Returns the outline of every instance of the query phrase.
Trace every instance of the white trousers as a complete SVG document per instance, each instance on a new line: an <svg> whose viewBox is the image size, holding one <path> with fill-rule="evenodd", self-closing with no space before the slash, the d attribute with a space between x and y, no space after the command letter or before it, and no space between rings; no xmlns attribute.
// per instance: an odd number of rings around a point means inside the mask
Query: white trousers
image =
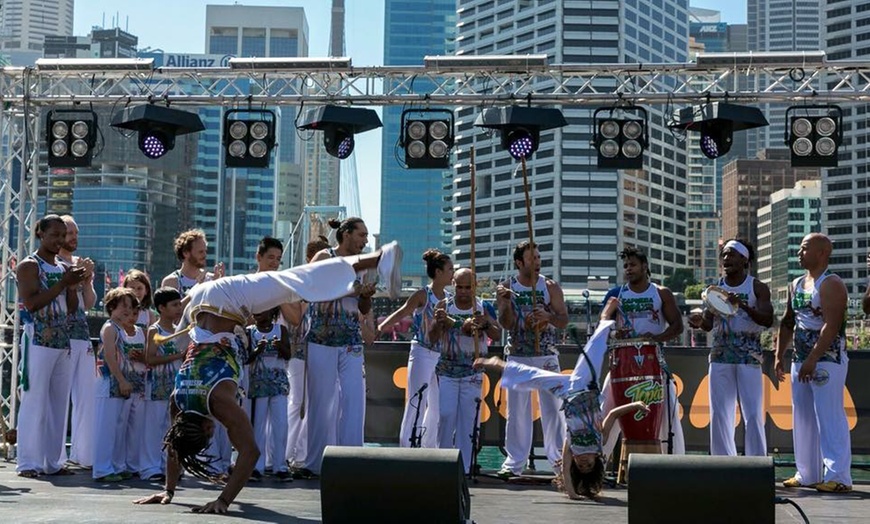
<svg viewBox="0 0 870 524"><path fill-rule="evenodd" d="M766 456L766 438L764 428L763 397L763 380L761 367L745 364L709 363L710 440L710 455L724 455L737 456L737 451L734 436L736 409L739 400L745 431L744 454L748 456Z"/></svg>
<svg viewBox="0 0 870 524"><path fill-rule="evenodd" d="M417 422L417 436L421 438L421 446L425 448L433 448L438 447L438 421L440 417L439 406L439 392L438 381L435 375L435 369L440 358L440 353L424 347L412 341L408 362L407 377L406 402L400 429L399 440L400 447L409 447L415 420L419 409L419 418ZM416 394L424 384L429 384L420 399L419 406L417 406L418 398Z"/></svg>
<svg viewBox="0 0 870 524"><path fill-rule="evenodd" d="M286 448L288 428L287 411L288 397L284 395L251 399L252 407L252 422L255 440L261 452L255 467L258 472L264 473L266 465L267 448L271 457L279 459L272 462L273 472L287 471L287 463L280 459L286 453Z"/></svg>
<svg viewBox="0 0 870 524"><path fill-rule="evenodd" d="M71 372L72 382L71 391L72 413L70 422L71 436L71 443L69 455L70 460L82 466L89 467L93 465L94 439L93 434L95 406L95 392L99 378L95 364L95 358L90 340L71 340ZM60 458L65 461L65 455Z"/></svg>
<svg viewBox="0 0 870 524"><path fill-rule="evenodd" d="M662 402L663 415L661 421L659 436L662 443L662 453L666 454L668 450L667 442L669 430L668 416L670 411L671 419L670 428L673 432L673 454L682 455L686 453L684 436L679 415L679 406L675 383L670 379L668 386L668 392ZM608 372L602 390L604 401L602 408L604 416L616 406L611 390L611 378ZM603 447L605 455L610 456L619 438L620 430L620 423L617 418ZM670 397L670 410L667 402Z"/></svg>
<svg viewBox="0 0 870 524"><path fill-rule="evenodd" d="M16 471L34 470L44 474L53 474L62 468L65 462L66 428L66 418L69 402L71 386L71 352L66 349L56 349L30 344L32 338L25 333L23 343L23 369L27 373L28 387L27 391L21 390L19 415L17 421L18 442L17 447L18 457Z"/></svg>
<svg viewBox="0 0 870 524"><path fill-rule="evenodd" d="M221 424L215 424L215 429L211 441L204 454L214 458L209 467L213 473L220 474L228 473L232 460L232 447L225 427Z"/></svg>
<svg viewBox="0 0 870 524"><path fill-rule="evenodd" d="M324 448L328 445L362 446L364 441L365 387L363 366L364 362L363 353L360 348L330 347L308 342L308 404L307 409L308 427L308 437L306 459L306 468L319 475Z"/></svg>
<svg viewBox="0 0 870 524"><path fill-rule="evenodd" d="M305 360L293 358L288 362L288 377L290 388L287 405L287 414L288 430L286 448L286 460L293 465L304 465L307 449L307 418L303 412L303 399L308 396L304 394L305 382Z"/></svg>
<svg viewBox="0 0 870 524"><path fill-rule="evenodd" d="M439 376L439 398L440 417L438 429L439 448L450 449L459 449L463 460L464 470L467 475L470 471L472 451L471 437L478 404L474 401L481 398L483 375L478 373L468 377L454 378Z"/></svg>
<svg viewBox="0 0 870 524"><path fill-rule="evenodd" d="M793 438L798 480L804 485L832 481L851 486L851 445L849 429L844 407L844 389L849 365L844 351L842 363L824 362L817 363L814 381L807 383L798 382L799 364L793 363L791 369L793 412Z"/></svg>
<svg viewBox="0 0 870 524"><path fill-rule="evenodd" d="M505 442L507 457L502 467L520 476L525 468L532 444L533 430L531 392L513 389L507 389L507 416ZM545 453L552 467L562 456L562 448L566 432L564 417L560 410L562 400L554 396L543 392L538 394ZM532 357L519 357L509 356L507 360L541 369L558 372L560 368L556 354Z"/></svg>
<svg viewBox="0 0 870 524"><path fill-rule="evenodd" d="M141 479L146 480L152 476L164 473L166 461L163 449L163 439L169 427L169 401L144 400L143 404L144 410L144 428L141 439L139 472Z"/></svg>
<svg viewBox="0 0 870 524"><path fill-rule="evenodd" d="M92 475L95 479L114 474L120 474L128 471L127 461L128 447L127 431L133 402L132 398L113 398L106 396L97 396L95 400L94 436L94 459ZM103 377L102 381L109 381ZM109 390L106 385L105 390Z"/></svg>

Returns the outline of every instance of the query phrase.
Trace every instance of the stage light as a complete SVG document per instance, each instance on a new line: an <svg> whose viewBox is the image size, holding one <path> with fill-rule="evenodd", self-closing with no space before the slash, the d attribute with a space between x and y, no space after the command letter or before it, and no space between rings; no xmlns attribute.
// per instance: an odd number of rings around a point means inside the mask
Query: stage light
<svg viewBox="0 0 870 524"><path fill-rule="evenodd" d="M449 152L454 143L454 117L452 111L445 109L410 109L402 111L401 120L402 135L399 141L400 145L405 148L405 167L409 169L443 169L449 167L450 163Z"/></svg>
<svg viewBox="0 0 870 524"><path fill-rule="evenodd" d="M113 127L138 131L138 146L145 156L152 159L158 159L174 148L176 136L201 131L205 129L199 116L195 114L162 106L149 104L125 108L113 115L111 126Z"/></svg>
<svg viewBox="0 0 870 524"><path fill-rule="evenodd" d="M517 159L524 159L530 157L539 147L540 131L566 126L568 124L560 110L552 108L524 107L520 106L508 106L509 107L483 109L475 121L474 126L497 130L501 133L501 146Z"/></svg>
<svg viewBox="0 0 870 524"><path fill-rule="evenodd" d="M796 167L838 167L838 151L842 141L842 111L838 106L830 105L804 105L789 107L786 112L786 120L789 124L785 134L785 144L789 146L791 153L791 166Z"/></svg>
<svg viewBox="0 0 870 524"><path fill-rule="evenodd" d="M67 109L53 109L48 112L46 119L47 124L46 142L49 151L47 164L51 167L87 167L91 165L98 129L98 119L96 113L89 110Z"/></svg>
<svg viewBox="0 0 870 524"><path fill-rule="evenodd" d="M320 130L324 132L323 141L325 149L330 155L343 159L349 157L353 150L355 144L354 139L355 134L371 130L383 126L375 110L331 105L310 108L300 115L297 129Z"/></svg>
<svg viewBox="0 0 870 524"><path fill-rule="evenodd" d="M733 132L759 127L767 126L768 123L763 113L757 108L722 102L708 103L701 106L686 107L680 110L676 121L669 124L670 128L701 133L700 147L702 152L707 158L714 159L725 155L730 151L733 140Z"/></svg>
<svg viewBox="0 0 870 524"><path fill-rule="evenodd" d="M627 107L623 108L598 108L593 115L593 142L596 148L598 157L597 164L599 168L633 169L641 169L643 165L643 152L648 146L648 114L644 108L636 107ZM637 113L640 117L632 118L614 118L613 113L617 111ZM602 118L601 113L610 113Z"/></svg>
<svg viewBox="0 0 870 524"><path fill-rule="evenodd" d="M227 110L224 116L224 130L222 142L225 148L224 162L227 167L265 168L269 166L270 160L270 154L275 145L276 135L276 121L274 112L270 110Z"/></svg>

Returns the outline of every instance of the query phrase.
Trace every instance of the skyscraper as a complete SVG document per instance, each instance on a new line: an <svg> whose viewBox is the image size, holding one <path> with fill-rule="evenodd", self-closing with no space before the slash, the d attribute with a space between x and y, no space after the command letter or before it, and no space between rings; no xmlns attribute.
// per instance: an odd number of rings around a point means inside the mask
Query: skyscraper
<svg viewBox="0 0 870 524"><path fill-rule="evenodd" d="M42 0L38 1L24 0L3 0L0 4L0 50L7 51L27 51L40 53L43 51L44 39L46 35L72 35L74 24L74 0Z"/></svg>
<svg viewBox="0 0 870 524"><path fill-rule="evenodd" d="M273 108L278 116L277 151L273 156L270 168L261 169L247 168L226 169L221 163L221 130L222 109L214 107L201 110L201 115L208 131L203 133L195 186L196 224L206 232L213 261L225 261L231 274L249 272L254 266L254 257L259 240L265 235L274 236L277 230L287 231L287 226L279 227L277 205L280 196L277 188L302 184L288 180L301 177L301 170L293 165L300 163L301 157L298 151L293 108ZM237 5L207 5L206 10L206 50L209 54L245 57L276 57L308 56L308 27L304 9L297 7L257 7ZM286 202L286 193L280 201Z"/></svg>
<svg viewBox="0 0 870 524"><path fill-rule="evenodd" d="M687 166L686 148L665 127L666 120L659 108L650 108L650 143L642 170L619 171L596 168L596 152L591 148L592 108L562 107L570 126L542 133L540 148L528 164L535 234L543 259L543 272L560 281L565 289L586 287L590 277L603 277L612 284L622 278L616 254L625 245L636 245L649 253L653 279L661 279L677 268L686 267L687 233ZM551 63L643 63L686 62L688 47L688 2L684 0L658 1L652 10L648 2L633 0L609 0L592 3L586 0L494 2L490 0L460 0L457 5L457 54L547 54ZM513 176L517 163L498 145L498 140L472 127L478 107L461 107L457 112L457 161L466 166L457 183L455 239L460 263L467 264L470 224L468 163L470 146L475 146L478 177L476 263L479 276L500 278L512 271L511 247L527 237L526 215L522 201L522 178ZM611 89L613 85L603 84L600 89Z"/></svg>
<svg viewBox="0 0 870 524"><path fill-rule="evenodd" d="M429 247L449 252L450 232L449 216L444 211L445 203L444 198L450 195L449 187L445 190L451 179L452 169L405 169L399 164L404 162L404 149L398 145L403 107L386 105L383 110L383 131L381 171L381 224L380 237L382 242L398 240L407 254L403 261L402 276L416 285L426 281L425 268L419 255ZM384 49L384 63L389 66L420 65L425 56L453 54L456 25L456 0L419 0L413 1L385 0ZM433 87L430 82L420 80L415 82L413 88L423 94Z"/></svg>
<svg viewBox="0 0 870 524"><path fill-rule="evenodd" d="M843 145L839 153L839 167L823 169L822 186L822 221L825 231L834 242L834 253L831 259L831 270L843 278L852 299L859 299L866 288L868 275L866 258L870 244L870 231L868 219L868 209L870 205L870 175L868 171L868 151L867 144L870 139L870 130L867 125L868 104L850 104L843 107L844 117ZM828 60L865 60L870 53L870 2L853 0L826 3L823 12L824 42ZM858 313L860 300L852 302L850 312Z"/></svg>
<svg viewBox="0 0 870 524"><path fill-rule="evenodd" d="M778 1L764 0L748 0L747 7L748 34L748 50L760 52L809 51L820 49L821 22L820 15L820 7L823 2L818 0ZM753 156L760 150L775 147L784 147L783 142L785 105L779 104L769 104L761 107L771 125L747 131L748 145L748 155Z"/></svg>

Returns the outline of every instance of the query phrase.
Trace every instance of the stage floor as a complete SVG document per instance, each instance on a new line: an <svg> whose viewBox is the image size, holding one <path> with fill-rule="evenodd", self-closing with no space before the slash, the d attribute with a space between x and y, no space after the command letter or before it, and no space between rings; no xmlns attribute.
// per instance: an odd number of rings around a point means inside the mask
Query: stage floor
<svg viewBox="0 0 870 524"><path fill-rule="evenodd" d="M320 494L318 481L299 481L280 483L268 476L262 482L249 484L242 492L238 504L231 505L231 513L222 517L191 514L190 507L208 502L218 495L217 488L189 478L182 480L173 504L166 506L133 506L132 499L158 491L160 486L136 479L116 485L94 483L88 471L78 470L75 476L22 478L15 474L14 463L0 461L0 516L12 522L121 522L125 524L165 522L245 522L320 523ZM607 489L600 503L571 501L548 486L508 484L502 481L485 478L470 486L472 497L472 518L477 524L502 523L568 522L581 518L585 521L615 523L628 522L627 489ZM813 524L865 523L870 512L870 483L855 485L853 493L842 495L820 494L813 490L777 488L778 495L792 498L801 506ZM797 511L789 505L781 505L776 508L777 523L803 522Z"/></svg>

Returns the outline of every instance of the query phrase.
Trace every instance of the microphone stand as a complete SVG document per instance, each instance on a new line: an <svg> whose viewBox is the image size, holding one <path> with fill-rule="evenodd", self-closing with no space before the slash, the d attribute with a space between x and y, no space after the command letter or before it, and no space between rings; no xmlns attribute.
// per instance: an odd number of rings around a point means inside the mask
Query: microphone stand
<svg viewBox="0 0 870 524"><path fill-rule="evenodd" d="M477 464L479 448L479 419L481 399L477 396L474 400L476 406L474 422L471 435L469 435L472 444L471 455L471 464L468 476L474 483L478 482L477 478L479 466Z"/></svg>
<svg viewBox="0 0 870 524"><path fill-rule="evenodd" d="M417 401L415 408L415 415L410 438L409 439L411 448L421 448L422 432L418 436L418 425L423 392L428 388L428 383L425 383L413 396L416 397Z"/></svg>
<svg viewBox="0 0 870 524"><path fill-rule="evenodd" d="M673 407L670 391L670 387L672 376L666 365L664 371L666 381L664 386L666 389L666 396L668 408L667 410L668 422L668 432L666 441L667 445L667 455L673 455L673 442L674 438L673 425L673 413L674 405Z"/></svg>

